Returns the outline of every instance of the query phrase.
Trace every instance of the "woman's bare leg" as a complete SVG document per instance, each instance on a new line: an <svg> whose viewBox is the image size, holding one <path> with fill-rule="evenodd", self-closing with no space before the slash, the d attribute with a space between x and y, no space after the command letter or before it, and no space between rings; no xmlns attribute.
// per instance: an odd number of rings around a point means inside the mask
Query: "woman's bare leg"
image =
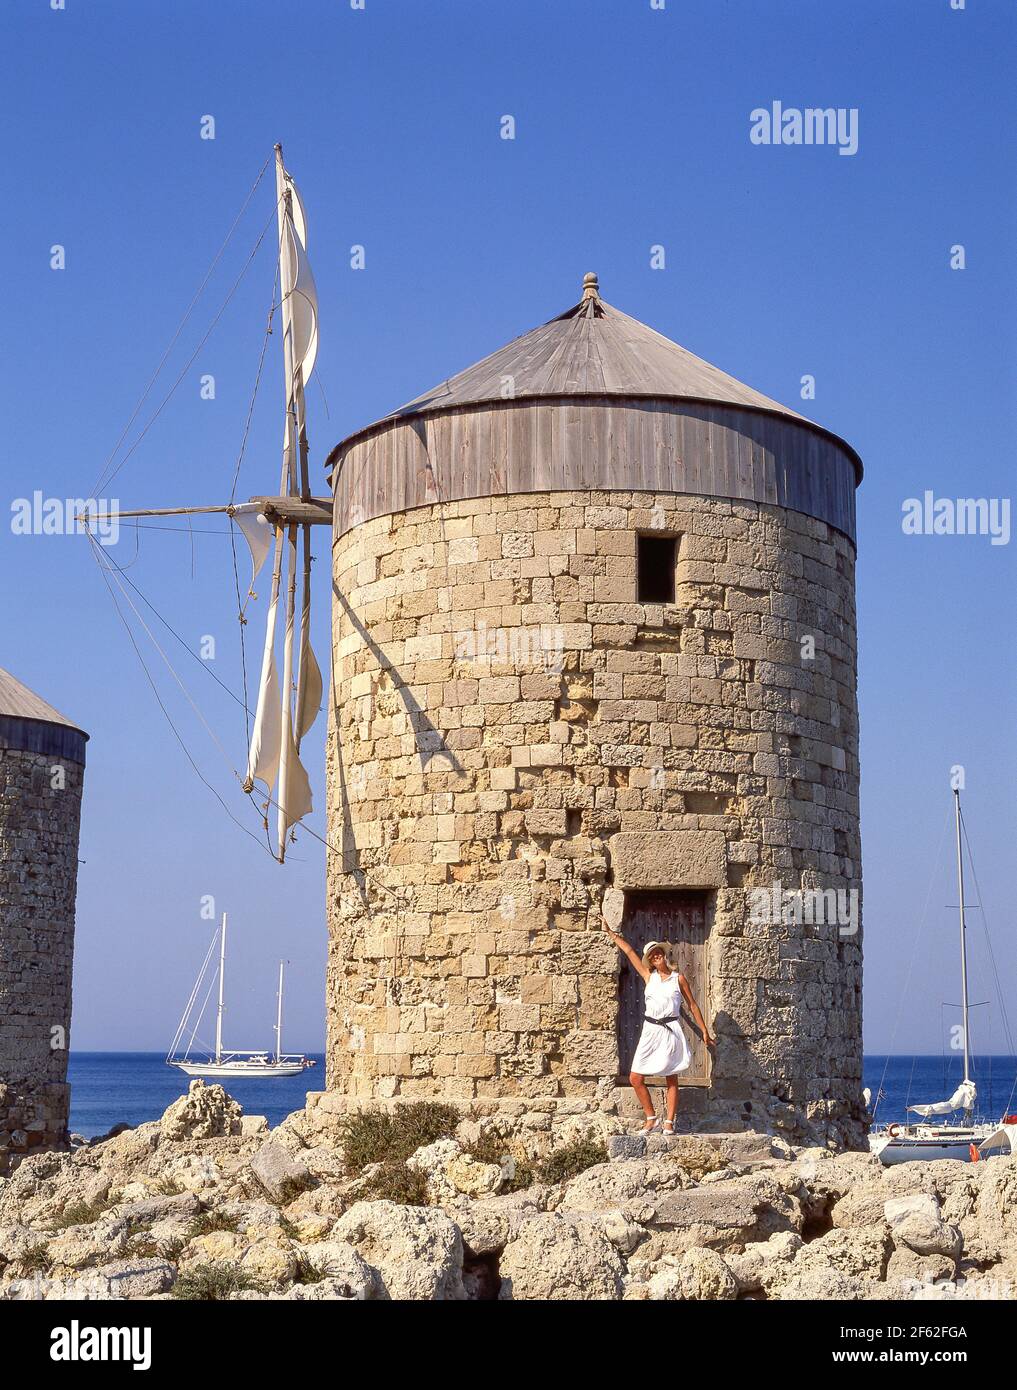
<svg viewBox="0 0 1017 1390"><path fill-rule="evenodd" d="M669 1075L665 1077L666 1083L666 1120L673 1125L676 1117L679 1095L677 1076Z"/></svg>
<svg viewBox="0 0 1017 1390"><path fill-rule="evenodd" d="M656 1118L656 1113L646 1084L643 1075L632 1071L629 1080L641 1104L648 1119Z"/></svg>

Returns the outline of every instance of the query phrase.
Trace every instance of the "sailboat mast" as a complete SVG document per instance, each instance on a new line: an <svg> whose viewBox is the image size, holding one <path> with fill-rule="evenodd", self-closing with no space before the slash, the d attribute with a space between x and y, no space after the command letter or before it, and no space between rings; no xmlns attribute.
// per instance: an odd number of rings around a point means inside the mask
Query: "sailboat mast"
<svg viewBox="0 0 1017 1390"><path fill-rule="evenodd" d="M277 999L277 1019L275 1031L276 1035L276 1062L281 1061L282 1054L281 1043L282 1011L283 987L284 961L280 959L279 972L279 979Z"/></svg>
<svg viewBox="0 0 1017 1390"><path fill-rule="evenodd" d="M215 1059L217 1064L221 1062L222 1046L222 1027L224 1007L224 985L227 923L227 915L224 911L222 920L220 950L218 1001L216 1032L216 1054Z"/></svg>
<svg viewBox="0 0 1017 1390"><path fill-rule="evenodd" d="M962 845L962 832L959 790L954 789L959 911L961 974L964 1060L964 1082L970 1081L969 1016L964 885Z"/></svg>
<svg viewBox="0 0 1017 1390"><path fill-rule="evenodd" d="M280 239L280 285L282 312L286 413L286 440L283 475L280 487L281 495L295 491L298 442L293 388L294 384L292 294L290 256L286 242L290 197L287 186L281 144L275 146L276 164L277 207ZM283 669L282 678L282 715L283 723L279 765L277 823L279 861L284 859L288 823L287 814L290 753L293 746L292 727L293 643L297 561L296 525L287 527L287 579Z"/></svg>

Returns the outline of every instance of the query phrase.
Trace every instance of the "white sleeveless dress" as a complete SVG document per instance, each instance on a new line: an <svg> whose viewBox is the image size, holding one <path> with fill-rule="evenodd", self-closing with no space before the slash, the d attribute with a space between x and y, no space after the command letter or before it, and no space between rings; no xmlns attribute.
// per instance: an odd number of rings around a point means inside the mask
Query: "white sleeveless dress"
<svg viewBox="0 0 1017 1390"><path fill-rule="evenodd" d="M691 1055L687 1040L678 1021L665 1024L644 1022L630 1070L643 1075L671 1075L687 1070L691 1063ZM644 1013L647 1017L660 1019L675 1017L679 1014L682 1002L678 973L674 970L666 981L653 971L645 985Z"/></svg>

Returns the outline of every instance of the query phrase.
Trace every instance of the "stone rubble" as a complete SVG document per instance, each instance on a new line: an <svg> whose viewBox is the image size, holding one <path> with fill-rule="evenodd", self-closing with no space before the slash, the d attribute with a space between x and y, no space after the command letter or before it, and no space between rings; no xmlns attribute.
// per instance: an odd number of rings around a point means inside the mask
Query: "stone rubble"
<svg viewBox="0 0 1017 1390"><path fill-rule="evenodd" d="M1017 1157L978 1163L914 1163L885 1169L868 1153L791 1148L785 1141L754 1133L641 1139L614 1146L615 1155L566 1179L513 1190L517 1167L527 1162L528 1131L499 1132L507 1161L489 1162L468 1151L484 1133L474 1118L463 1119L454 1135L421 1145L405 1167L426 1180L427 1206L366 1198L363 1174L346 1175L340 1125L297 1111L267 1136L260 1125L242 1132L236 1103L219 1087L197 1082L161 1119L63 1153L28 1155L0 1185L0 1300L174 1298L211 1276L226 1280L225 1298L309 1300L810 1300L1009 1299L1017 1287Z"/></svg>

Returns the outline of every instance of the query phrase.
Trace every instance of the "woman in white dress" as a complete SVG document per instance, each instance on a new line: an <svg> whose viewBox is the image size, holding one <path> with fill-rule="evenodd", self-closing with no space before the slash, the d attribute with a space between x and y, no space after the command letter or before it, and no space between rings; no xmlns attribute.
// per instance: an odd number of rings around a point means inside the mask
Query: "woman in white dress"
<svg viewBox="0 0 1017 1390"><path fill-rule="evenodd" d="M714 1047L714 1041L685 977L671 962L670 949L666 943L651 941L640 956L625 940L604 923L604 928L643 979L645 987L645 1015L641 1035L632 1061L629 1079L646 1115L642 1133L651 1133L660 1126L645 1080L646 1075L666 1077L666 1119L662 1130L665 1136L673 1136L678 1100L678 1075L691 1065L691 1053L679 1019L682 1000L686 1002L707 1046Z"/></svg>

